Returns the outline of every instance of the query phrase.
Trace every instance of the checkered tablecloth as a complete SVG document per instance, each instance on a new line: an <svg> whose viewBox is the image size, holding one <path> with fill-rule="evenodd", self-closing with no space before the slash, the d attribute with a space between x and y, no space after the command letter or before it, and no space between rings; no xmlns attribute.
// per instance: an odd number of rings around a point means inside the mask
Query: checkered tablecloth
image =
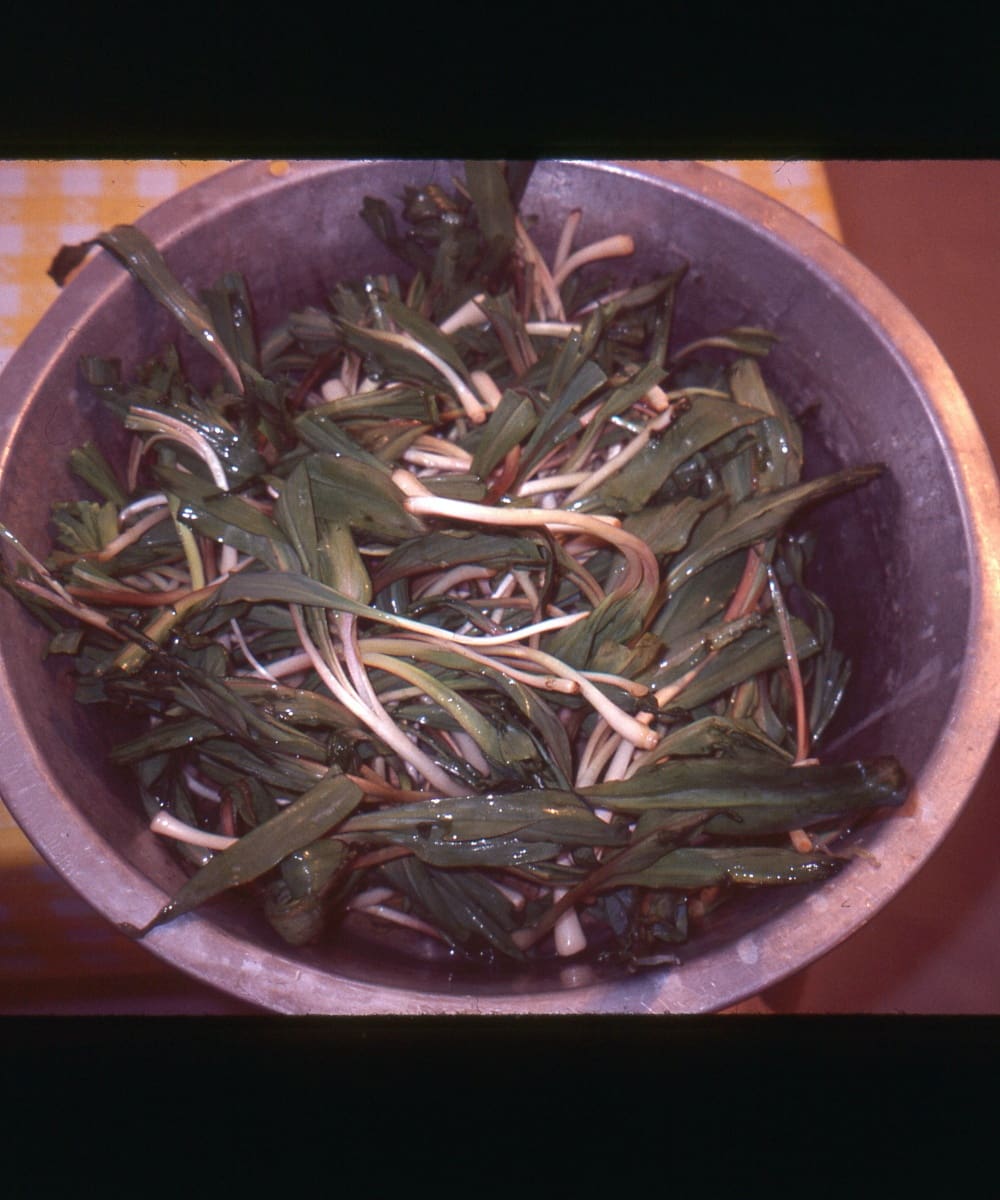
<svg viewBox="0 0 1000 1200"><path fill-rule="evenodd" d="M177 192L231 165L224 161L18 161L0 160L0 371L55 298L59 290L46 272L60 246L82 242L113 225L130 223ZM66 1003L75 1011L90 979L106 990L114 979L144 977L153 988L170 974L148 954L110 928L52 872L38 856L0 802L0 1012L5 994L12 995L28 977L47 979L66 990ZM839 240L840 231L823 164L806 161L715 162L711 165L797 210ZM660 164L647 161L629 164L655 174Z"/></svg>

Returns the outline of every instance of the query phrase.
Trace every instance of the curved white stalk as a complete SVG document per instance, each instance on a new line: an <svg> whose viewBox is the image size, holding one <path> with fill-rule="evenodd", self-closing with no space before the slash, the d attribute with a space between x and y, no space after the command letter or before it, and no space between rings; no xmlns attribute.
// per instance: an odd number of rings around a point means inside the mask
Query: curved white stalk
<svg viewBox="0 0 1000 1200"><path fill-rule="evenodd" d="M155 493L137 500L125 506L119 511L118 520L120 525L125 525L137 514L153 507L167 506L168 499L165 493Z"/></svg>
<svg viewBox="0 0 1000 1200"><path fill-rule="evenodd" d="M444 596L451 588L470 581L490 578L493 573L491 569L470 564L461 564L439 575L421 579L412 589L412 595L416 600L426 595Z"/></svg>
<svg viewBox="0 0 1000 1200"><path fill-rule="evenodd" d="M243 655L251 666L255 674L273 683L279 683L278 678L267 668L262 665L252 653L237 620L233 618L230 622L230 627Z"/></svg>
<svg viewBox="0 0 1000 1200"><path fill-rule="evenodd" d="M570 255L573 241L583 215L581 209L577 208L570 211L564 222L553 261L553 270L557 272L562 266Z"/></svg>
<svg viewBox="0 0 1000 1200"><path fill-rule="evenodd" d="M598 720L591 732L580 754L574 784L577 789L592 785L598 781L605 766L613 754L620 737L604 720Z"/></svg>
<svg viewBox="0 0 1000 1200"><path fill-rule="evenodd" d="M659 567L655 556L644 541L621 528L619 521L615 518L569 511L506 506L498 507L431 496L411 495L404 500L405 507L415 515L438 516L486 525L544 527L554 531L568 530L586 533L611 544L625 556L628 568L618 589L627 594L641 585L653 593L659 585Z"/></svg>
<svg viewBox="0 0 1000 1200"><path fill-rule="evenodd" d="M382 330L366 330L367 334L373 339L395 345L416 354L435 368L450 385L470 420L477 424L485 420L487 412L481 400L455 370L439 356L411 335L404 333L394 333Z"/></svg>
<svg viewBox="0 0 1000 1200"><path fill-rule="evenodd" d="M421 919L410 914L381 904L371 903L361 910L368 914L376 916L388 922L396 924L423 934L450 945L449 939L439 930Z"/></svg>
<svg viewBox="0 0 1000 1200"><path fill-rule="evenodd" d="M410 447L403 452L402 459L418 467L447 472L451 471L460 473L468 471L469 463L448 454L436 453L414 447Z"/></svg>
<svg viewBox="0 0 1000 1200"><path fill-rule="evenodd" d="M673 418L673 410L668 405L659 415L648 422L645 428L626 442L614 457L608 458L600 468L586 474L586 476L565 499L564 503L572 504L601 486L604 482L637 456L649 443L654 435L668 427Z"/></svg>
<svg viewBox="0 0 1000 1200"><path fill-rule="evenodd" d="M240 839L211 833L186 824L164 810L160 810L150 821L150 828L153 832L192 845L214 850L227 850Z"/></svg>
<svg viewBox="0 0 1000 1200"><path fill-rule="evenodd" d="M365 705L354 690L344 686L331 669L308 634L300 612L293 605L291 612L297 634L312 666L335 698L403 759L418 771L430 785L447 795L460 795L464 789L436 764L387 716L383 717Z"/></svg>
<svg viewBox="0 0 1000 1200"><path fill-rule="evenodd" d="M564 474L530 479L521 484L517 489L516 493L517 497L523 497L567 490L578 486L590 477L591 472L585 471L578 471Z"/></svg>
<svg viewBox="0 0 1000 1200"><path fill-rule="evenodd" d="M172 440L184 445L201 459L208 468L216 485L223 491L228 491L228 481L221 463L212 447L193 427L178 419L161 412L133 406L125 417L125 427L138 432L150 432L154 435L145 442L147 448L159 440Z"/></svg>
<svg viewBox="0 0 1000 1200"><path fill-rule="evenodd" d="M576 270L591 262L611 257L626 257L632 255L635 249L634 239L629 235L622 234L612 236L591 244L576 252L566 259L552 277L557 288Z"/></svg>
<svg viewBox="0 0 1000 1200"><path fill-rule="evenodd" d="M171 511L164 506L149 514L133 524L105 545L96 557L96 561L105 562L110 560L127 547L140 539L149 530L169 516Z"/></svg>
<svg viewBox="0 0 1000 1200"><path fill-rule="evenodd" d="M579 333L582 329L582 325L578 323L547 321L539 321L535 322L526 322L525 327L526 332L532 336L546 336L566 339L574 333Z"/></svg>
<svg viewBox="0 0 1000 1200"><path fill-rule="evenodd" d="M345 904L348 909L360 910L380 904L389 899L395 894L392 888L385 887L373 887L355 895Z"/></svg>
<svg viewBox="0 0 1000 1200"><path fill-rule="evenodd" d="M508 676L513 680L541 690L558 692L567 695L579 694L580 688L574 680L548 675L542 675L520 670L506 662L500 663L487 655L479 653L466 644L448 645L449 651ZM439 647L441 642L430 636L418 637L414 639L394 638L374 638L364 639L364 647L387 653L414 653L428 646Z"/></svg>
<svg viewBox="0 0 1000 1200"><path fill-rule="evenodd" d="M626 713L611 702L591 681L585 674L570 667L557 658L542 651L524 647L510 647L499 653L497 657L511 656L535 662L557 676L574 680L578 685L582 695L613 729L639 748L645 750L653 749L659 742L659 737L645 722Z"/></svg>

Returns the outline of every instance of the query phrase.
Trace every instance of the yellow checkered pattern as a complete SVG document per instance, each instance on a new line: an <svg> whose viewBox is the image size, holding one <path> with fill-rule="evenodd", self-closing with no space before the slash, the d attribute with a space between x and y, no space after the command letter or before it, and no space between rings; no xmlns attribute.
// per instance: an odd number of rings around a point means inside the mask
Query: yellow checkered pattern
<svg viewBox="0 0 1000 1200"><path fill-rule="evenodd" d="M58 295L58 288L47 275L48 266L61 245L82 242L115 224L131 223L153 206L230 164L221 162L127 161L0 161L0 369Z"/></svg>

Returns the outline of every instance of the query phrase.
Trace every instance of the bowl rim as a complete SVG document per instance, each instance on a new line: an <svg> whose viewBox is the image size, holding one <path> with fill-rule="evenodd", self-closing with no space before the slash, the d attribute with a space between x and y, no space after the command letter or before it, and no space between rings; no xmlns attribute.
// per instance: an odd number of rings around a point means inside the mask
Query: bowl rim
<svg viewBox="0 0 1000 1200"><path fill-rule="evenodd" d="M932 812L920 804L895 839L895 857L873 873L851 865L806 900L817 920L804 923L800 904L766 922L767 938L750 933L736 943L693 960L680 971L652 972L612 983L587 983L587 968L566 964L567 990L503 996L408 991L331 975L242 940L196 913L152 931L140 944L179 970L248 1002L279 1012L378 1015L685 1013L716 1011L752 996L821 957L862 927L919 871L950 831L979 777L1000 729L1000 711L993 700L1000 692L1000 488L990 452L958 382L931 338L896 296L842 245L797 212L709 165L691 162L659 162L655 176L636 164L570 159L560 165L635 179L667 192L684 193L795 255L872 325L920 396L949 466L969 553L970 616L967 649L954 701L937 745L915 781L916 791L941 801ZM106 918L117 924L136 912L157 912L165 895L112 848L60 797L55 782L36 753L11 699L12 691L0 644L0 794L17 822L48 863ZM102 251L91 258L63 290L0 374L0 478L17 434L21 416L40 387L67 320L83 322L117 289L131 285L130 277ZM293 160L284 174L274 174L263 159L236 163L164 201L135 222L166 251L208 212L223 212L303 178L329 176L392 160ZM720 988L718 963L725 954L725 988ZM92 874L95 861L103 865L100 879ZM48 796L52 805L38 805L38 795ZM105 891L101 879L119 883Z"/></svg>

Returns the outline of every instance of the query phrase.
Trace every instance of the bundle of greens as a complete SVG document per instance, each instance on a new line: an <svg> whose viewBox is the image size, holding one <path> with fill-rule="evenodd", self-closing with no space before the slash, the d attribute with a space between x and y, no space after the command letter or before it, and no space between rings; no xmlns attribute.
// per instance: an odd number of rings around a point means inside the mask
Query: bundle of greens
<svg viewBox="0 0 1000 1200"><path fill-rule="evenodd" d="M367 199L361 218L401 259L401 276L336 282L325 305L297 312L260 339L245 280L230 274L196 298L181 287L145 236L123 225L58 255L51 272L60 283L96 243L117 256L218 363L222 373L207 395L187 380L172 346L126 380L116 360L84 359L83 375L133 436L127 460L109 463L91 443L73 453L71 467L98 497L54 506L55 546L44 564L4 528L18 563L3 582L51 628L50 652L71 656L80 702L103 705L141 729L112 753L131 768L151 825L193 863L191 877L146 930L235 887L257 895L272 926L293 945L334 937L344 919L398 926L471 956L614 955L632 966L665 961L707 912L745 889L823 880L844 865L836 843L846 828L904 802L907 780L894 758L827 765L814 755L841 698L850 668L833 644L831 612L804 580L813 545L796 520L807 506L873 479L877 465L803 481L801 430L760 371L773 335L740 327L674 346L673 315L685 271L624 287L610 285L602 261L634 251L628 234L573 249L584 213L569 212L551 262L537 248L519 206L529 171L514 164L472 162L451 192L433 185L405 192L401 221L386 200Z"/></svg>

